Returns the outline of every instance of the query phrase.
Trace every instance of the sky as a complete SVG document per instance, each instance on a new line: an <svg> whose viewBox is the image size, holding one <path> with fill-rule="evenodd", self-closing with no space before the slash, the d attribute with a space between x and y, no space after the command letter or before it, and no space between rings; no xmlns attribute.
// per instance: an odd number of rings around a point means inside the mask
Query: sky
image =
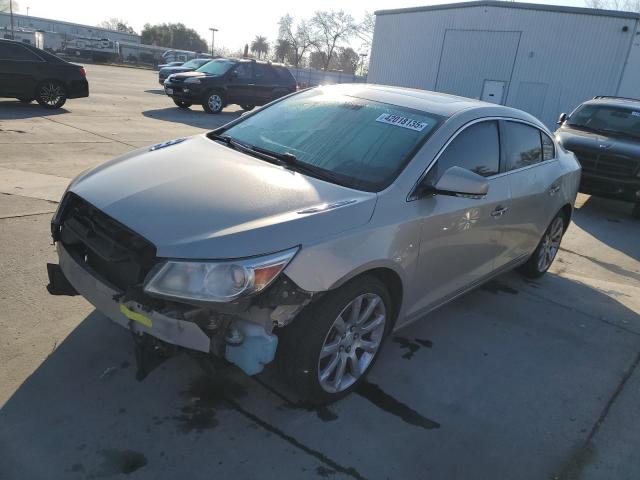
<svg viewBox="0 0 640 480"><path fill-rule="evenodd" d="M106 19L113 17L125 19L139 34L145 23L183 23L188 27L193 28L209 42L211 41L210 27L216 28L215 47L225 47L232 51L239 50L257 35L266 36L271 43L277 36L278 30L277 20L287 13L298 19L311 17L316 10L343 10L349 13L357 20L361 20L366 11L372 12L378 10L427 5L450 2L446 0L325 0L318 2L295 0L246 0L226 1L204 0L183 0L179 2L162 0L16 0L19 5L19 13L26 14L28 6L30 15L91 25L95 25ZM584 6L584 0L538 0L534 3L555 4L573 6ZM354 41L352 46L357 49L359 42Z"/></svg>

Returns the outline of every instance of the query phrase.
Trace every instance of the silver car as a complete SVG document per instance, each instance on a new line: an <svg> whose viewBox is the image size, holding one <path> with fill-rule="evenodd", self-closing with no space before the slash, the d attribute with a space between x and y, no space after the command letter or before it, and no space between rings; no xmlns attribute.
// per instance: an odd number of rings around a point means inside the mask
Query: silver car
<svg viewBox="0 0 640 480"><path fill-rule="evenodd" d="M174 140L130 153L78 176L70 185L51 224L61 265L50 265L50 289L80 293L110 319L135 333L134 337L222 356L252 376L275 358L286 380L304 397L315 403L331 402L354 389L370 369L386 336L492 277L516 267L530 278L543 275L552 263L571 218L581 170L574 156L558 145L546 127L531 115L511 108L432 92L372 85L341 85L315 88L287 96L207 134Z"/></svg>

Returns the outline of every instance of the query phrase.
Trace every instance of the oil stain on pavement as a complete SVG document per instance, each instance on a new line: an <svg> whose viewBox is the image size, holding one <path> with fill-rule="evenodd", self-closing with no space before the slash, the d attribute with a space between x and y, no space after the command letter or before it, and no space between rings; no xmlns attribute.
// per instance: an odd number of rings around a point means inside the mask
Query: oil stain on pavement
<svg viewBox="0 0 640 480"><path fill-rule="evenodd" d="M402 358L409 359L413 358L414 354L423 347L428 348L432 348L433 344L430 340L425 339L421 339L415 338L414 340L410 340L404 337L399 336L394 336L393 341L401 346L399 347L408 351L402 355Z"/></svg>

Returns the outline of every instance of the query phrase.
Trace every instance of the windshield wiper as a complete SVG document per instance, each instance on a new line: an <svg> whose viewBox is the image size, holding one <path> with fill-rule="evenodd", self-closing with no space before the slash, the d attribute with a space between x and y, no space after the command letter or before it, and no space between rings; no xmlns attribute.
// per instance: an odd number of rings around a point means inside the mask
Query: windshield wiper
<svg viewBox="0 0 640 480"><path fill-rule="evenodd" d="M251 149L256 152L273 158L279 161L280 165L293 170L299 171L324 180L344 186L348 186L344 178L340 175L307 163L299 161L295 155L288 152L281 153L256 146L251 146Z"/></svg>

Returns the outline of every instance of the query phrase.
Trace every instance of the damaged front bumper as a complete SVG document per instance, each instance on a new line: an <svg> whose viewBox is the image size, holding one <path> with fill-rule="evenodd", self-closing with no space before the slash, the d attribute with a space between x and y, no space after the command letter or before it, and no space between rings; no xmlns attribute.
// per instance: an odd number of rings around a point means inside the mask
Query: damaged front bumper
<svg viewBox="0 0 640 480"><path fill-rule="evenodd" d="M94 305L97 309L114 322L137 333L150 335L171 344L208 353L211 349L211 339L196 323L172 318L154 311L147 312L143 310L141 305L134 302L120 303L117 299L121 297L124 293L96 278L95 274L71 256L62 243L58 241L57 248L61 270L69 282L77 292Z"/></svg>
<svg viewBox="0 0 640 480"><path fill-rule="evenodd" d="M109 284L80 259L79 260L59 240L56 244L60 263L59 269L54 265L48 265L50 281L49 291L55 294L56 284L72 288L63 288L71 294L74 289L111 320L138 335L148 335L169 344L225 358L250 375L258 374L274 358L279 338L273 333L273 328L287 325L311 300L311 294L300 290L287 279L278 282L260 296L259 300L244 305L235 310L223 309L219 312L212 308L183 307L190 309L179 313L171 310L160 312L129 296L118 288Z"/></svg>

